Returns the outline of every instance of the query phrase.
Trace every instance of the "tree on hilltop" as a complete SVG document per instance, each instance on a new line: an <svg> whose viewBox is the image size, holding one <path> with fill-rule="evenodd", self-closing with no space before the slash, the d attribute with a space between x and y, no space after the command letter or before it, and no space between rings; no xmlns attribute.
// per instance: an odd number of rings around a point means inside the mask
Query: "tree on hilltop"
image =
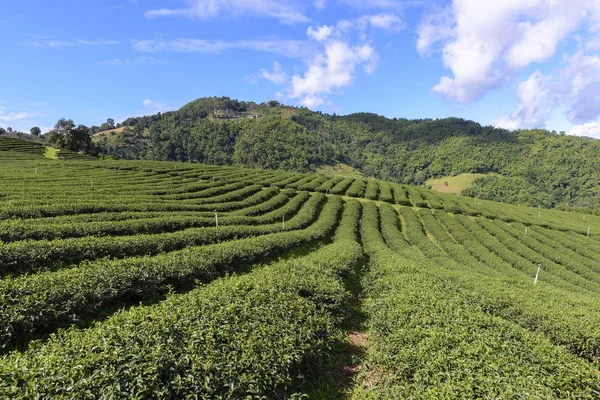
<svg viewBox="0 0 600 400"><path fill-rule="evenodd" d="M57 146L62 149L62 148L77 152L91 153L93 150L93 146L89 129L86 125L81 125L76 126L73 120L62 118L57 122L52 130L48 132L47 136L50 143Z"/></svg>

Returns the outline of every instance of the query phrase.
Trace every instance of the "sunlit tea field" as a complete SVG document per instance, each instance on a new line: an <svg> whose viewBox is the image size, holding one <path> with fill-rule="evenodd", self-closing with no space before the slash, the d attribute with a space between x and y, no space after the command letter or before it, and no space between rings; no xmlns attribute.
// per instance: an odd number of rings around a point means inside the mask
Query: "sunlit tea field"
<svg viewBox="0 0 600 400"><path fill-rule="evenodd" d="M42 145L0 138L0 398L300 398L303 394L311 398L600 398L600 217L490 202L376 180L168 162L98 160L65 153L51 160Z"/></svg>

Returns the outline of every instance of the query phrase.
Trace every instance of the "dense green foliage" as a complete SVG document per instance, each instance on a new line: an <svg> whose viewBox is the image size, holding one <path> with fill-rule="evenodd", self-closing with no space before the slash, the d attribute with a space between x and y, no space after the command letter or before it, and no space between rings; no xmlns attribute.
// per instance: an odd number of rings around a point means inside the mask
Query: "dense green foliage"
<svg viewBox="0 0 600 400"><path fill-rule="evenodd" d="M430 177L454 176L463 173L491 173L496 174L482 178L464 193L470 196L518 204L546 207L597 207L600 203L599 142L543 130L507 131L456 118L429 120L388 119L374 114L360 113L344 116L333 116L298 108L241 102L227 98L202 98L187 104L178 111L125 120L126 131L115 140L106 135L97 142L102 153L126 159L175 160L308 172L323 164L345 163L369 176L405 184L422 184ZM218 119L212 115L217 110L230 110L238 117L226 120ZM262 118L253 119L243 118L251 113L258 113Z"/></svg>

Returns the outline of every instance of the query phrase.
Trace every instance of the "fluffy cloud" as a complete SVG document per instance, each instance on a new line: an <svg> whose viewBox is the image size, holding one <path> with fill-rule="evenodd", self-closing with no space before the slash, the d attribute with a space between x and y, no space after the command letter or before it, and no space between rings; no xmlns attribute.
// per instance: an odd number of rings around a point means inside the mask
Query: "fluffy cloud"
<svg viewBox="0 0 600 400"><path fill-rule="evenodd" d="M305 72L296 74L291 78L290 87L285 91L288 97L297 100L300 104L313 109L326 104L331 105L326 101L329 95L352 84L357 75L357 71L361 68L369 75L375 72L379 57L372 44L367 39L368 28L394 32L403 29L405 25L401 18L393 14L380 13L372 15L365 15L349 20L342 20L331 26L325 25L318 27L310 26L307 30L307 37L323 45L323 50L307 61Z"/></svg>
<svg viewBox="0 0 600 400"><path fill-rule="evenodd" d="M570 122L579 124L591 121L600 115L600 57L596 55L587 55L581 52L565 57L567 65L558 75L554 84L553 89L556 96L568 107L567 116Z"/></svg>
<svg viewBox="0 0 600 400"><path fill-rule="evenodd" d="M252 14L276 19L285 24L295 24L308 22L309 18L303 13L299 4L295 2L271 0L239 0L235 1L219 0L187 0L188 7L171 9L156 9L145 12L147 17L183 16L204 19L216 18L222 14L233 15Z"/></svg>
<svg viewBox="0 0 600 400"><path fill-rule="evenodd" d="M333 91L348 85L354 80L356 68L362 65L367 72L372 72L377 59L376 51L368 44L352 47L344 42L335 40L327 43L325 47L325 51L310 62L307 71L302 75L297 74L292 77L292 91L290 97L296 99L302 104L309 108L315 108L325 103L325 97Z"/></svg>
<svg viewBox="0 0 600 400"><path fill-rule="evenodd" d="M564 56L564 67L552 75L544 76L538 71L527 80L519 85L518 96L519 104L515 112L508 116L502 116L492 123L497 126L504 127L528 128L542 127L554 108L559 107L566 109L566 117L572 123L582 126L600 116L600 57L595 55L587 55L581 51L574 54Z"/></svg>
<svg viewBox="0 0 600 400"><path fill-rule="evenodd" d="M272 73L265 69L261 69L260 74L262 78L279 85L284 84L287 80L287 75L284 71L280 63L274 61Z"/></svg>
<svg viewBox="0 0 600 400"><path fill-rule="evenodd" d="M586 0L555 1L545 0L507 0L499 1L463 0L454 0L452 4L450 18L444 18L442 12L425 17L419 29L418 49L422 55L429 54L437 43L442 43L443 62L453 73L453 77L443 76L433 90L459 102L466 103L479 99L488 89L496 87L510 80L515 72L535 62L544 61L554 55L558 44L580 27L591 12L599 7L598 1Z"/></svg>
<svg viewBox="0 0 600 400"><path fill-rule="evenodd" d="M570 136L571 135L589 137L600 139L600 123L592 122L593 123L588 123L576 126L569 131Z"/></svg>
<svg viewBox="0 0 600 400"><path fill-rule="evenodd" d="M314 40L319 41L323 41L327 39L331 34L333 30L333 28L329 26L325 25L324 26L316 28L316 29L311 26L308 27L307 33L308 37Z"/></svg>
<svg viewBox="0 0 600 400"><path fill-rule="evenodd" d="M600 57L596 54L600 46L600 0L573 0L565 1L543 0L506 0L494 2L475 0L454 0L446 9L435 8L423 18L418 29L417 49L422 56L428 56L437 50L441 51L444 65L451 70L452 76L442 76L432 90L461 103L468 103L479 99L489 90L508 83L523 69L547 61L556 55L560 44L569 40L578 48L571 54L561 53L562 63L552 71L546 70L545 74L537 71L518 85L517 98L518 104L513 113L503 115L493 121L494 125L511 129L543 127L554 109L565 109L567 120L580 126L574 132L590 128L588 124L600 115Z"/></svg>
<svg viewBox="0 0 600 400"><path fill-rule="evenodd" d="M366 15L350 20L344 20L338 21L336 25L330 26L325 25L316 28L309 26L307 33L308 37L317 41L324 41L332 37L339 38L346 38L354 32L358 32L364 39L365 31L369 28L379 29L390 32L396 32L402 30L405 26L404 21L398 16L393 14L379 13L381 14Z"/></svg>
<svg viewBox="0 0 600 400"><path fill-rule="evenodd" d="M495 127L500 128L511 130L515 130L520 128L519 121L515 118L509 115L502 115L491 122L491 125Z"/></svg>
<svg viewBox="0 0 600 400"><path fill-rule="evenodd" d="M398 31L404 28L404 23L398 16L390 14L378 14L374 15L366 16L368 23L373 27L389 31Z"/></svg>
<svg viewBox="0 0 600 400"><path fill-rule="evenodd" d="M421 56L427 56L431 55L433 43L434 44L452 36L454 34L453 19L453 13L451 7L441 8L435 6L433 11L424 16L423 20L417 30L418 36L417 45L417 49Z"/></svg>
<svg viewBox="0 0 600 400"><path fill-rule="evenodd" d="M552 112L553 108L552 100L548 86L548 82L549 78L543 75L540 71L536 71L526 80L520 83L517 94L518 106L515 112L511 115L505 115L492 122L492 125L508 129L516 129L521 128L525 129L539 127L543 126L546 120Z"/></svg>
<svg viewBox="0 0 600 400"><path fill-rule="evenodd" d="M259 78L284 86L278 93L280 97L295 99L301 104L313 108L327 103L327 96L351 84L361 69L369 75L375 71L378 60L378 55L368 37L371 30L381 30L389 32L397 32L405 27L403 20L395 14L387 13L367 14L353 19L343 20L334 25L308 26L306 33L309 40L292 40L268 39L227 41L181 38L173 40L144 40L132 42L132 46L135 51L151 53L167 51L206 54L215 54L234 49L244 49L274 54L289 58L300 58L306 62L305 70L295 74L290 78L280 63L274 62L272 70L262 69L257 73L246 76L247 80L255 84ZM264 0L244 0L233 2L222 0L190 0L187 8L152 10L145 13L148 17L171 16L188 16L206 19L215 18L225 13L232 14L248 14L279 19L282 23L297 23L309 21L300 10L307 4L293 0L286 1ZM377 1L367 8L387 8L400 2ZM324 8L328 2L324 0L317 0L311 3L316 8Z"/></svg>

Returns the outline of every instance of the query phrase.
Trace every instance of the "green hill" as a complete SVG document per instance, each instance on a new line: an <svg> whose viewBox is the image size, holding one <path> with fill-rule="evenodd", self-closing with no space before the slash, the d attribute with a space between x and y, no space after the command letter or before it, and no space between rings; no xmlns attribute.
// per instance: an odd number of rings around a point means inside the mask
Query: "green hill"
<svg viewBox="0 0 600 400"><path fill-rule="evenodd" d="M0 140L0 398L329 398L333 399L428 398L597 398L600 391L600 216L539 209L485 201L357 176L316 174L174 162L46 159L37 151L16 152Z"/></svg>
<svg viewBox="0 0 600 400"><path fill-rule="evenodd" d="M130 119L123 122L123 131L115 138L97 138L96 143L102 153L125 159L167 160L266 168L302 172L315 171L322 167L333 168L342 163L367 176L404 184L422 184L430 178L450 177L465 174L490 174L474 182L463 194L479 198L546 208L553 207L598 207L600 202L600 142L542 130L507 131L456 118L433 120L390 119L373 114L361 113L344 116L328 115L301 108L287 107L275 102L271 105L237 101L226 98L206 98L193 101L177 111Z"/></svg>

